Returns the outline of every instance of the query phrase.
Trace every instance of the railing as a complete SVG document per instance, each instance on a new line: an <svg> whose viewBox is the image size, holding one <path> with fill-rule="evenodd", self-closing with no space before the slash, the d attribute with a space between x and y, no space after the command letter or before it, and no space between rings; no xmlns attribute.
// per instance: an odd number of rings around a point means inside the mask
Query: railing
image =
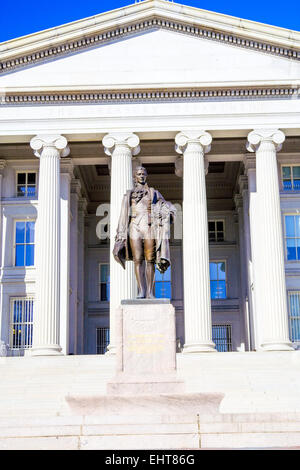
<svg viewBox="0 0 300 470"><path fill-rule="evenodd" d="M232 351L232 326L228 324L226 325L213 325L212 330L212 337L213 341L216 345L217 351L222 352L227 352ZM105 354L107 350L107 346L109 345L109 328L100 327L96 329L96 354ZM182 345L179 345L178 342L179 338L177 338L177 352L181 352L182 348Z"/></svg>
<svg viewBox="0 0 300 470"><path fill-rule="evenodd" d="M232 351L232 326L227 324L228 325L213 325L212 328L212 339L216 346L217 351L222 352L227 352Z"/></svg>
<svg viewBox="0 0 300 470"><path fill-rule="evenodd" d="M109 345L110 333L109 328L105 327L100 327L96 328L96 354L105 354L107 350L107 346Z"/></svg>
<svg viewBox="0 0 300 470"><path fill-rule="evenodd" d="M9 346L11 350L22 350L32 348L33 321L33 317L34 299L26 297L20 298L11 298L11 310L10 333L10 341Z"/></svg>
<svg viewBox="0 0 300 470"><path fill-rule="evenodd" d="M289 291L288 293L289 315L289 326L290 338L292 342L300 342L300 291Z"/></svg>

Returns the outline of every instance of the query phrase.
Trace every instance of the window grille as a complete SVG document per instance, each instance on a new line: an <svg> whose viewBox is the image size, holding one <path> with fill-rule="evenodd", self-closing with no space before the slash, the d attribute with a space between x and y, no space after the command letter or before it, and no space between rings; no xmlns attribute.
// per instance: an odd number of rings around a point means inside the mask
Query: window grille
<svg viewBox="0 0 300 470"><path fill-rule="evenodd" d="M224 241L224 221L222 220L210 220L209 222L208 220L209 238L209 242L219 242Z"/></svg>
<svg viewBox="0 0 300 470"><path fill-rule="evenodd" d="M226 325L213 325L212 328L212 339L216 346L217 351L222 352L227 352L232 351L232 326L228 324Z"/></svg>
<svg viewBox="0 0 300 470"><path fill-rule="evenodd" d="M289 319L289 324L290 338L292 342L300 342L300 291L289 291L288 294Z"/></svg>
<svg viewBox="0 0 300 470"><path fill-rule="evenodd" d="M10 333L10 349L28 349L32 347L32 343L34 306L34 298L21 298L11 298L11 310Z"/></svg>
<svg viewBox="0 0 300 470"><path fill-rule="evenodd" d="M287 260L300 260L300 215L294 214L289 215L285 215L285 234L286 256Z"/></svg>
<svg viewBox="0 0 300 470"><path fill-rule="evenodd" d="M109 328L105 327L97 327L96 330L96 354L104 354L106 353L110 338L110 332Z"/></svg>
<svg viewBox="0 0 300 470"><path fill-rule="evenodd" d="M17 197L34 197L36 194L36 182L37 176L36 172L18 172L17 175Z"/></svg>
<svg viewBox="0 0 300 470"><path fill-rule="evenodd" d="M299 191L300 189L300 166L298 165L290 165L288 166L282 166L282 177L283 187L284 191Z"/></svg>
<svg viewBox="0 0 300 470"><path fill-rule="evenodd" d="M211 299L224 299L227 297L226 288L226 261L213 261L209 263L210 271L210 277Z"/></svg>

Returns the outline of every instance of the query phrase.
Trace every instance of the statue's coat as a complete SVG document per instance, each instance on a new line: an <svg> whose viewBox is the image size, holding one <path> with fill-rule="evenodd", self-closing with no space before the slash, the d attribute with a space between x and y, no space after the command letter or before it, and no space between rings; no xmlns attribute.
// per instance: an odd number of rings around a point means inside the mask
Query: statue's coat
<svg viewBox="0 0 300 470"><path fill-rule="evenodd" d="M156 258L155 261L158 269L164 272L170 264L170 251L169 247L170 225L173 221L176 215L176 208L169 202L167 202L159 192L153 188L149 188L151 196L151 226L152 236L155 241ZM125 260L128 261L133 260L129 238L129 226L131 219L131 197L133 190L128 190L123 197L117 232L115 239L116 241L113 253L116 260L125 268Z"/></svg>

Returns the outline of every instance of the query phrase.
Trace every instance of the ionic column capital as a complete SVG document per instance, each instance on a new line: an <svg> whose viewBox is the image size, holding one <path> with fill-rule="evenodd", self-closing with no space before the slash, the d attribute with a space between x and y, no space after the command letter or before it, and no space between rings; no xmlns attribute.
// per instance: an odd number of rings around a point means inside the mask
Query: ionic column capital
<svg viewBox="0 0 300 470"><path fill-rule="evenodd" d="M52 149L56 149L59 157L65 157L69 155L70 151L67 140L64 136L60 135L37 135L31 139L30 144L31 147L34 151L34 155L39 158L40 158L44 150L49 148Z"/></svg>
<svg viewBox="0 0 300 470"><path fill-rule="evenodd" d="M246 146L248 151L252 152L256 152L260 148L261 144L266 143L270 143L274 145L276 152L280 151L280 150L285 139L285 135L281 130L275 129L259 129L251 131L248 135L248 141Z"/></svg>
<svg viewBox="0 0 300 470"><path fill-rule="evenodd" d="M180 154L184 154L187 148L192 144L193 146L197 145L197 146L201 147L201 150L204 154L209 152L211 147L212 137L209 133L203 130L197 131L186 131L178 133L175 138L175 148L176 152Z"/></svg>
<svg viewBox="0 0 300 470"><path fill-rule="evenodd" d="M112 156L112 155L116 148L120 146L129 148L133 156L137 155L140 151L140 145L139 147L140 139L136 134L132 133L112 133L105 135L102 141L103 147L104 145L104 150L107 155Z"/></svg>

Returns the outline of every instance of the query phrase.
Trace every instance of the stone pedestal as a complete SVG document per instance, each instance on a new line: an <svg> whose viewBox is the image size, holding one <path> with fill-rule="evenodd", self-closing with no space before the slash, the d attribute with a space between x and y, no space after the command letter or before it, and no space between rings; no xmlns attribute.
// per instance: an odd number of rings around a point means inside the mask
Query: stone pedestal
<svg viewBox="0 0 300 470"><path fill-rule="evenodd" d="M116 314L115 330L116 334L116 375L107 385L107 393L113 395L148 395L165 393L169 394L181 393L185 390L183 382L178 380L176 374L176 344L175 321L175 310L168 299L140 299L138 300L123 300Z"/></svg>

